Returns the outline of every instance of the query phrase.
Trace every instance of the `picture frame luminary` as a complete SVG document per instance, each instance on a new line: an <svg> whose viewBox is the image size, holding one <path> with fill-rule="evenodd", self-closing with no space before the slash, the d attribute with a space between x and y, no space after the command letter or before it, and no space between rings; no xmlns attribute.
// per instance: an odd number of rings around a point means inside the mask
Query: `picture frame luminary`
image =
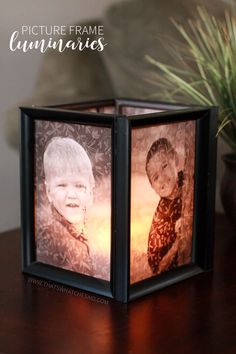
<svg viewBox="0 0 236 354"><path fill-rule="evenodd" d="M125 99L106 100L47 107L21 107L21 208L22 230L22 268L24 273L40 277L125 302L212 268L215 182L217 107L193 107Z"/></svg>

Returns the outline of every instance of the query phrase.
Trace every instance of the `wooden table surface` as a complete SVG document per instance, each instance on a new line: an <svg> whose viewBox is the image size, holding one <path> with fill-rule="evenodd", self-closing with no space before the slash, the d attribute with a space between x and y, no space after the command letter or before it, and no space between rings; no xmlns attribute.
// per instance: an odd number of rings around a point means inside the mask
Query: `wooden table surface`
<svg viewBox="0 0 236 354"><path fill-rule="evenodd" d="M22 275L20 269L20 239L19 230L11 231L0 235L0 353L13 354L69 354L80 353L87 354L94 353L111 354L115 353L142 354L150 353L167 354L222 353L236 354L236 234L222 215L217 215L216 220L216 239L214 272L204 273L150 295L146 296L126 305L94 295L78 291L73 293L68 288L37 281Z"/></svg>

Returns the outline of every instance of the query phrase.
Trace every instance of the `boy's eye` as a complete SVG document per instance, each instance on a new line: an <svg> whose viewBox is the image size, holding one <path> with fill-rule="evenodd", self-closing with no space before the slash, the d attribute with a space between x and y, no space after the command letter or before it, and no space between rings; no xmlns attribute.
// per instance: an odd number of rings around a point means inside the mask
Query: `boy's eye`
<svg viewBox="0 0 236 354"><path fill-rule="evenodd" d="M86 186L82 184L76 184L76 188L82 189L86 189Z"/></svg>
<svg viewBox="0 0 236 354"><path fill-rule="evenodd" d="M153 175L153 180L156 182L158 180L159 176L157 173Z"/></svg>
<svg viewBox="0 0 236 354"><path fill-rule="evenodd" d="M59 187L63 188L67 186L65 183L61 183L56 186Z"/></svg>
<svg viewBox="0 0 236 354"><path fill-rule="evenodd" d="M162 169L165 169L167 167L167 163L163 165Z"/></svg>

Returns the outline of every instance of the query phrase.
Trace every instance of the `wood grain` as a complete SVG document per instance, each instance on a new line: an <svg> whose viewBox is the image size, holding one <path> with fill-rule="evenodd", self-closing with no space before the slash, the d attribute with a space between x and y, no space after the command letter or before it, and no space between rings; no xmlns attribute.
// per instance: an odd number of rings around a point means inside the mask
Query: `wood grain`
<svg viewBox="0 0 236 354"><path fill-rule="evenodd" d="M74 292L70 289L44 282L34 283L34 279L23 276L20 270L20 234L18 229L0 235L0 352L8 354L52 354L77 353L90 354L94 353L111 354L115 353L144 354L152 353L164 354L225 353L236 353L236 284L235 279L236 259L235 255L236 243L236 230L233 231L223 216L218 215L216 219L216 239L214 272L204 273L153 294L144 297L126 305L91 294L78 291Z"/></svg>

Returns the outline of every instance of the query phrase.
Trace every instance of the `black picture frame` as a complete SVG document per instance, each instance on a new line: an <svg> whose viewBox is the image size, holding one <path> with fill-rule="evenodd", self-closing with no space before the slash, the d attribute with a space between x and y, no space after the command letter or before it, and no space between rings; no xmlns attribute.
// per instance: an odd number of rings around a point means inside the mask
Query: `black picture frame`
<svg viewBox="0 0 236 354"><path fill-rule="evenodd" d="M212 269L213 263L214 223L215 189L216 153L217 107L202 107L121 98L68 104L46 107L21 107L21 214L22 236L22 271L26 274L39 277L83 290L106 296L122 302L127 302L205 271ZM40 263L35 261L34 190L34 146L35 142L34 133L34 124L37 119L48 121L58 121L73 124L84 124L111 128L112 140L111 159L112 163L111 238L111 278L109 282ZM130 284L130 212L131 150L131 132L133 128L179 122L193 120L196 124L194 190L193 255L191 264L185 265L131 285ZM139 114L127 116L122 114L122 106L136 107L163 110L157 113ZM109 114L100 113L100 107L114 107L114 112ZM85 110L96 107L96 112L87 112Z"/></svg>
<svg viewBox="0 0 236 354"><path fill-rule="evenodd" d="M34 222L35 218L34 197L34 178L35 174L34 167L34 151L35 139L34 135L35 131L35 121L40 120L60 122L74 124L80 124L92 126L110 127L112 136L114 132L114 119L101 116L98 121L94 115L88 115L70 111L66 113L48 108L21 108L21 156L21 194L22 214L21 218L22 232L22 249L23 253L22 266L23 272L28 274L38 276L50 280L56 281L62 284L77 287L83 290L87 290L111 297L112 295L112 286L111 282L76 273L42 263L36 262L35 231L35 226ZM112 272L112 263L111 266L110 275Z"/></svg>

